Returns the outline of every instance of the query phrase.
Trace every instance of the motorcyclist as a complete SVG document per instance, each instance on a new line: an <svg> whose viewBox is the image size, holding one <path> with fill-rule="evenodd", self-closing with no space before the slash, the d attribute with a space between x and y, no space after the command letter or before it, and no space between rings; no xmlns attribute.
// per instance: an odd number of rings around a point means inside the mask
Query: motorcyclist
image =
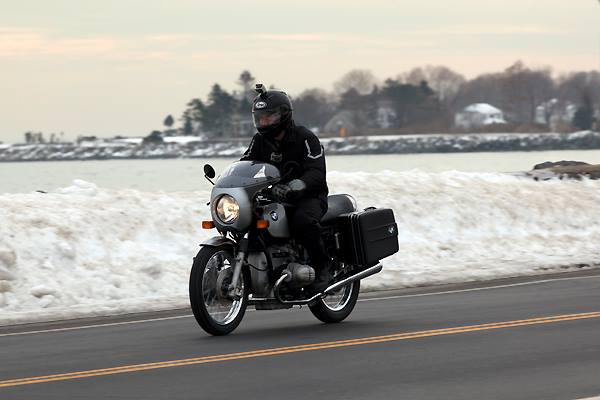
<svg viewBox="0 0 600 400"><path fill-rule="evenodd" d="M292 161L300 166L283 181L272 188L272 193L277 201L293 204L293 208L287 210L290 229L293 236L298 239L307 250L312 265L317 271L317 279L308 289L315 291L320 291L326 288L330 279L330 259L321 240L319 222L327 210L327 201L328 189L326 181L326 167L324 151L317 136L306 128L295 124L292 115L292 104L286 93L278 90L266 90L262 84L256 84L258 96L254 99L252 109L254 124L257 131L241 160L250 160L270 163L276 166L284 173L284 168Z"/></svg>

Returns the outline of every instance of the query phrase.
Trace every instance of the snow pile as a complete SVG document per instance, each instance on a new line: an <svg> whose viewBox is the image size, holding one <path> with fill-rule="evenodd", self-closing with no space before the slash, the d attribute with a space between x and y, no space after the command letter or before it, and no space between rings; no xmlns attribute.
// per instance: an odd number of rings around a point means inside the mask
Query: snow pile
<svg viewBox="0 0 600 400"><path fill-rule="evenodd" d="M210 191L167 193L147 193L130 190L105 190L87 182L75 181L72 186L50 193L0 194L0 324L30 320L162 309L187 306L187 281L192 259L198 249L197 244L216 232L200 230L200 220L210 217L206 204ZM394 209L399 229L400 252L384 261L384 272L364 281L364 288L375 289L486 279L555 271L567 266L593 265L600 262L600 205L598 201L600 181L555 181L538 182L508 175L458 172L428 173L414 170L407 172L353 173L329 173L331 193L353 193L361 206L390 207Z"/></svg>
<svg viewBox="0 0 600 400"><path fill-rule="evenodd" d="M0 323L35 319L44 316L61 317L166 308L184 305L188 273L199 242L208 235L200 229L201 219L209 216L205 204L210 192L178 193L143 193L131 190L111 191L99 189L91 183L76 180L72 186L58 190L54 193L8 194L0 195Z"/></svg>
<svg viewBox="0 0 600 400"><path fill-rule="evenodd" d="M573 181L554 180L538 182L515 176L495 173L466 173L453 171L438 173L414 171L400 173L388 171L377 174L358 173L352 174L333 173L329 175L330 185L336 192L357 193L360 207L374 206L393 208L398 225L400 252L384 261L384 272L365 282L368 288L389 288L481 280L512 276L527 275L591 265L600 264L600 205L598 201L600 182L591 180Z"/></svg>

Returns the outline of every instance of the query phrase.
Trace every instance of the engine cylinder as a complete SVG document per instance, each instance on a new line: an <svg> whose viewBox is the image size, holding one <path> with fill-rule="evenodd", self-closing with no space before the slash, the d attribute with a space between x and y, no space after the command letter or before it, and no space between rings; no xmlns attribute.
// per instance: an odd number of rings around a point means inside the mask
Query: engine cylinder
<svg viewBox="0 0 600 400"><path fill-rule="evenodd" d="M306 286L310 284L314 281L316 276L315 271L311 266L295 263L290 263L283 272L282 274L287 274L286 282L291 285L301 287Z"/></svg>

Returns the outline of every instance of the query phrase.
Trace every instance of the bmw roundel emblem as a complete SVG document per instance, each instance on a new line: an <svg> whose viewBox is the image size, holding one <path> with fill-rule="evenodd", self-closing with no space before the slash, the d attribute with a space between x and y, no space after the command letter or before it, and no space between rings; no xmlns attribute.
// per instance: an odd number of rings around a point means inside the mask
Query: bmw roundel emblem
<svg viewBox="0 0 600 400"><path fill-rule="evenodd" d="M276 211L272 211L270 214L270 216L273 221L277 221L278 219L278 215Z"/></svg>
<svg viewBox="0 0 600 400"><path fill-rule="evenodd" d="M266 102L262 101L260 101L256 103L255 106L256 109L262 109L266 108L267 105Z"/></svg>

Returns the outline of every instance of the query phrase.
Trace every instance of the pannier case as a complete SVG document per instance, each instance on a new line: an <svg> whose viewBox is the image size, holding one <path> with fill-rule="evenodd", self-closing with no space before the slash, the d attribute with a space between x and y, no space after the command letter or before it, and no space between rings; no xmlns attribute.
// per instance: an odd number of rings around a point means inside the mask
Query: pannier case
<svg viewBox="0 0 600 400"><path fill-rule="evenodd" d="M399 250L397 225L394 218L393 210L384 208L371 208L366 210L340 215L337 220L338 228L341 238L341 242L342 258L345 263L360 266L366 268L377 264L380 260L393 254Z"/></svg>

